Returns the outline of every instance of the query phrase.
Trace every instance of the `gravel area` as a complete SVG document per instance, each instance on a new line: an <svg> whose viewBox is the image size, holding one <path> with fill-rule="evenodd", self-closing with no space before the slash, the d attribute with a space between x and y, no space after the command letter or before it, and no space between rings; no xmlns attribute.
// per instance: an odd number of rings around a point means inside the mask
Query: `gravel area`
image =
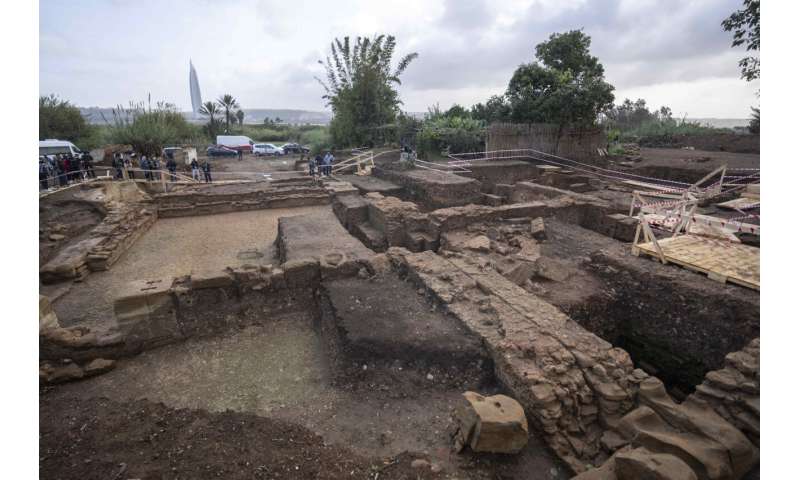
<svg viewBox="0 0 800 480"><path fill-rule="evenodd" d="M194 271L205 271L246 264L268 264L277 262L273 243L277 234L278 218L317 212L334 216L329 206L310 206L304 207L260 210L213 215L161 219L132 246L109 271L92 273L82 282L72 284L69 292L54 302L54 308L63 327L84 322L89 325L100 325L111 319L113 301L120 289L129 282L142 279L155 279L190 274Z"/></svg>

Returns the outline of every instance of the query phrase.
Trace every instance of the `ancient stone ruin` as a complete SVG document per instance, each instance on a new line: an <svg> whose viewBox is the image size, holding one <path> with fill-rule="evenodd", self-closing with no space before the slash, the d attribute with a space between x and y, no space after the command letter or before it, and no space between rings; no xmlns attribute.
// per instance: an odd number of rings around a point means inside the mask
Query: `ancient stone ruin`
<svg viewBox="0 0 800 480"><path fill-rule="evenodd" d="M231 462L213 463L212 448L242 451L241 437L274 454L272 465L293 469L295 456L308 455L309 479L327 468L336 479L350 470L362 478L453 478L726 479L759 478L759 292L630 251L643 227L629 209L634 186L523 159L486 161L467 173L393 168L391 157L366 176L343 174L321 180L296 174L285 179L173 185L166 193L125 181L99 180L42 197L40 225L40 430L43 476L58 478L82 455L112 479L166 474L188 467L259 473L259 467L231 452ZM111 439L119 440L144 454L136 461ZM176 431L203 432L192 441ZM125 463L124 477L113 475Z"/></svg>

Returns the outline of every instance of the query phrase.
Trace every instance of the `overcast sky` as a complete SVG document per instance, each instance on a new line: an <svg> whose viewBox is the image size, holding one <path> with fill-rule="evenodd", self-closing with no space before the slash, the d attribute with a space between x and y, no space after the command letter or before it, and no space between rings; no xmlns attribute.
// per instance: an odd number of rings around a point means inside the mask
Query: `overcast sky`
<svg viewBox="0 0 800 480"><path fill-rule="evenodd" d="M534 60L534 46L553 33L582 28L592 39L591 51L605 66L607 80L616 87L617 104L625 97L646 99L651 108L668 104L676 114L692 117L748 118L751 105L757 105L758 82L748 83L739 78L738 60L744 55L743 49L730 49L731 34L722 30L719 22L741 6L741 0L504 0L307 1L303 0L161 0L40 0L40 94L54 93L80 106L112 106L132 100L163 99L190 111L188 79L190 57L197 70L204 101L231 92L245 108L270 108L327 109L314 76L324 74L317 60L324 58L332 38L385 33L397 36L397 56L414 51L420 55L407 69L400 91L406 111L424 111L437 101L444 109L456 102L468 106L504 91L517 65Z"/></svg>

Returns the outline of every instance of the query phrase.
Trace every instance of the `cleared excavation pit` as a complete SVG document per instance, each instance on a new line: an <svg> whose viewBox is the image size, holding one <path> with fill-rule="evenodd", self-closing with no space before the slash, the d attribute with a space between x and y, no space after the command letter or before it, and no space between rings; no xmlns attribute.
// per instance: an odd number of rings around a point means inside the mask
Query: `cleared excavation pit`
<svg viewBox="0 0 800 480"><path fill-rule="evenodd" d="M90 404L103 397L127 407L142 399L165 404L170 409L192 408L216 420L228 410L300 425L321 436L325 444L344 448L376 463L411 462L402 455L422 457L442 469L441 476L455 475L461 478L522 478L531 471L544 472L546 478L569 478L568 471L533 434L525 450L516 456L457 454L451 450L451 414L467 388L491 395L501 390L494 377L492 363L480 341L472 336L454 319L443 313L425 294L392 272L369 279L348 278L324 280L316 296L309 290L284 298L272 308L259 307L249 314L249 325L155 349L119 362L116 369L104 375L76 383L62 385L43 393L44 405L72 405L77 399ZM152 457L129 467L127 475L134 475L161 461ZM238 305L205 306L209 321L216 313L207 310L237 311ZM47 426L52 419L42 417L43 433L58 431ZM428 470L414 473L424 478L431 474ZM228 435L222 435L221 444L231 440Z"/></svg>

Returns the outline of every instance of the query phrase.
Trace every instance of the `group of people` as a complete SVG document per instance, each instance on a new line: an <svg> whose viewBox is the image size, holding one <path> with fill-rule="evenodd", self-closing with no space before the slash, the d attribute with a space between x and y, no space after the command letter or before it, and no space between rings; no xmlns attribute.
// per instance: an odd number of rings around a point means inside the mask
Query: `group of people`
<svg viewBox="0 0 800 480"><path fill-rule="evenodd" d="M335 159L334 155L329 151L327 151L324 156L318 154L314 157L309 157L308 165L309 169L309 175L313 176L318 173L321 176L331 176L332 168Z"/></svg>
<svg viewBox="0 0 800 480"><path fill-rule="evenodd" d="M86 152L78 156L70 154L61 154L39 155L39 173L40 189L45 190L57 186L66 186L73 182L97 177L94 169L93 160L90 154Z"/></svg>
<svg viewBox="0 0 800 480"><path fill-rule="evenodd" d="M142 177L148 181L161 181L161 172L162 160L156 156L149 157L143 154L138 158L138 171L142 172ZM136 158L136 154L132 154L116 153L112 159L112 166L115 170L115 176L118 180L124 178L123 170L126 170L128 179L136 179L136 170L134 164ZM205 159L201 166L196 159L193 159L190 166L193 180L200 180L200 170L204 175L204 180L208 183L212 182L211 175L211 168L210 163ZM163 163L169 173L169 179L172 183L177 180L177 163L172 152L167 152Z"/></svg>

